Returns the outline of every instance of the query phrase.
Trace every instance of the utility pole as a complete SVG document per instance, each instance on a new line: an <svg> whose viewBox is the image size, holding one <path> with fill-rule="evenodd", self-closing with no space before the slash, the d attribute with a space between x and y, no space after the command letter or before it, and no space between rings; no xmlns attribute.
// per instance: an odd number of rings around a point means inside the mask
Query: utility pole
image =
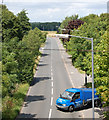
<svg viewBox="0 0 109 120"><path fill-rule="evenodd" d="M93 38L91 38L91 42L92 54L92 106L93 110L92 108L93 116L93 120L94 120L95 116L94 118L94 58L93 45Z"/></svg>

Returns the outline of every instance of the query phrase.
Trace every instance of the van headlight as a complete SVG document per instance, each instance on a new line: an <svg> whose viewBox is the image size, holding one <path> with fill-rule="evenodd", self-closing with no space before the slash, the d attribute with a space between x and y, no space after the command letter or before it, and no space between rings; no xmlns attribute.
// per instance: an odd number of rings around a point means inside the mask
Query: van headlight
<svg viewBox="0 0 109 120"><path fill-rule="evenodd" d="M66 104L63 104L63 106L66 106Z"/></svg>

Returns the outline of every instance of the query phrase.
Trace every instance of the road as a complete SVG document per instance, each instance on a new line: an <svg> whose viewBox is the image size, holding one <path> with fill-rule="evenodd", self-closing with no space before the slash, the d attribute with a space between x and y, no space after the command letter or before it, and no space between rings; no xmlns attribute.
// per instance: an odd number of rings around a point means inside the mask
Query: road
<svg viewBox="0 0 109 120"><path fill-rule="evenodd" d="M19 117L18 115L17 119L28 118L83 118L86 116L88 117L90 113L88 113L88 112L84 114L84 111L86 110L77 110L73 112L62 111L58 110L57 109L55 105L56 100L59 96L65 89L73 87L73 85L72 81L71 81L67 70L63 59L61 55L61 52L65 50L63 49L59 49L56 38L48 37L47 38L44 49L43 48L42 56L39 63L38 68L34 77L34 79L32 83L28 92L28 94L21 111Z"/></svg>

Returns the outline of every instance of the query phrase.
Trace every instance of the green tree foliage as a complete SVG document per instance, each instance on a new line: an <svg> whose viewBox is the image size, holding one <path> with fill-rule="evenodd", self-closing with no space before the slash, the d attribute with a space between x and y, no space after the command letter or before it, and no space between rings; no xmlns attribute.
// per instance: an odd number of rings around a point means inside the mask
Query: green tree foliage
<svg viewBox="0 0 109 120"><path fill-rule="evenodd" d="M69 22L73 20L77 20L78 19L78 15L73 15L69 17L65 17L65 18L62 22L59 29L58 28L59 33L62 33L62 30L60 29L63 29L67 27Z"/></svg>
<svg viewBox="0 0 109 120"><path fill-rule="evenodd" d="M101 96L102 101L106 102L105 103L104 106L105 106L109 105L109 94L108 96L109 90L109 83L108 74L109 70L108 65L108 45L108 31L109 25L107 21L108 21L109 14L108 13L104 13L99 16L97 15L91 14L88 16L81 18L81 20L85 22L84 23L81 27L78 28L79 31L77 31L71 32L72 35L81 36L83 37L94 38L94 75L95 87L97 87L98 94L101 94L102 98ZM72 56L72 62L75 67L78 67L85 71L88 75L90 74L91 76L92 72L91 61L92 61L91 52L91 41L85 39L75 38L72 37L69 42L65 43L67 44L67 48L69 52Z"/></svg>
<svg viewBox="0 0 109 120"><path fill-rule="evenodd" d="M18 36L18 32L19 28L20 24L19 26L20 23L17 18L12 12L8 11L8 10L4 4L3 6L2 9L3 7L2 12L2 31L3 29L2 36L2 40L6 42L9 42L10 39L15 37Z"/></svg>
<svg viewBox="0 0 109 120"><path fill-rule="evenodd" d="M2 97L4 102L3 103L3 118L6 119L11 119L11 115L10 115L13 108L13 98L12 98L18 86L23 83L30 83L33 79L33 69L35 62L35 58L36 60L39 54L39 49L42 43L45 42L46 38L46 34L41 32L38 28L36 28L33 30L31 30L31 26L29 22L29 18L25 15L27 14L25 10L21 11L16 17L12 12L9 11L5 5L3 5L2 14L2 27L3 33L2 51L3 49L2 58L2 90L3 94ZM7 98L9 98L9 100L7 103ZM9 101L9 105L8 107L8 103ZM17 98L16 101L17 103Z"/></svg>
<svg viewBox="0 0 109 120"><path fill-rule="evenodd" d="M8 41L6 42L10 41L11 38L18 37L20 41L27 32L28 34L28 32L31 28L29 21L29 19L26 14L27 14L25 10L23 10L16 16L11 12L7 9L5 5L3 5L2 14L2 27L3 31L2 40L4 41Z"/></svg>
<svg viewBox="0 0 109 120"><path fill-rule="evenodd" d="M22 10L21 12L17 14L18 21L20 22L20 30L18 32L19 37L21 40L23 36L27 33L28 33L28 32L31 28L29 21L29 18L27 16L26 10Z"/></svg>
<svg viewBox="0 0 109 120"><path fill-rule="evenodd" d="M65 20L63 20L60 27L63 29L67 27L69 21L76 20L78 19L78 15L73 15L69 17L65 17Z"/></svg>
<svg viewBox="0 0 109 120"><path fill-rule="evenodd" d="M18 67L19 79L20 80L24 82L27 80L29 81L27 82L31 82L31 81L33 78L33 68L35 60L39 54L39 50L40 46L44 41L45 43L45 37L44 33L43 33L37 28L33 29L35 30L30 30L27 35L25 35L22 40L23 41L20 41L18 45L17 58L16 56L18 63L20 63Z"/></svg>
<svg viewBox="0 0 109 120"><path fill-rule="evenodd" d="M41 30L46 31L57 31L57 30L61 23L59 22L47 22L43 23L37 22L33 22L31 23L32 29L33 29L37 27L38 28Z"/></svg>
<svg viewBox="0 0 109 120"><path fill-rule="evenodd" d="M84 22L78 19L77 20L73 20L69 21L67 26L64 28L67 29L71 30L76 29L82 25L83 23L84 25Z"/></svg>

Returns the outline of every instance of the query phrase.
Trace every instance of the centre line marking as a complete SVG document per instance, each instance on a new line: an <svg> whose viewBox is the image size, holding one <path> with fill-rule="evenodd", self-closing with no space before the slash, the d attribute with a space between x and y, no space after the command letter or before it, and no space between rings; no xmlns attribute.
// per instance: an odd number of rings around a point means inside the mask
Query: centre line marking
<svg viewBox="0 0 109 120"><path fill-rule="evenodd" d="M51 71L51 76L53 76L53 73Z"/></svg>
<svg viewBox="0 0 109 120"><path fill-rule="evenodd" d="M53 80L53 77L51 77L51 80Z"/></svg>
<svg viewBox="0 0 109 120"><path fill-rule="evenodd" d="M51 93L53 96L53 89L52 87Z"/></svg>
<svg viewBox="0 0 109 120"><path fill-rule="evenodd" d="M49 114L49 118L51 118L52 109L50 109Z"/></svg>
<svg viewBox="0 0 109 120"><path fill-rule="evenodd" d="M51 86L53 87L53 82L51 82Z"/></svg>
<svg viewBox="0 0 109 120"><path fill-rule="evenodd" d="M53 97L51 97L51 107L53 103Z"/></svg>

